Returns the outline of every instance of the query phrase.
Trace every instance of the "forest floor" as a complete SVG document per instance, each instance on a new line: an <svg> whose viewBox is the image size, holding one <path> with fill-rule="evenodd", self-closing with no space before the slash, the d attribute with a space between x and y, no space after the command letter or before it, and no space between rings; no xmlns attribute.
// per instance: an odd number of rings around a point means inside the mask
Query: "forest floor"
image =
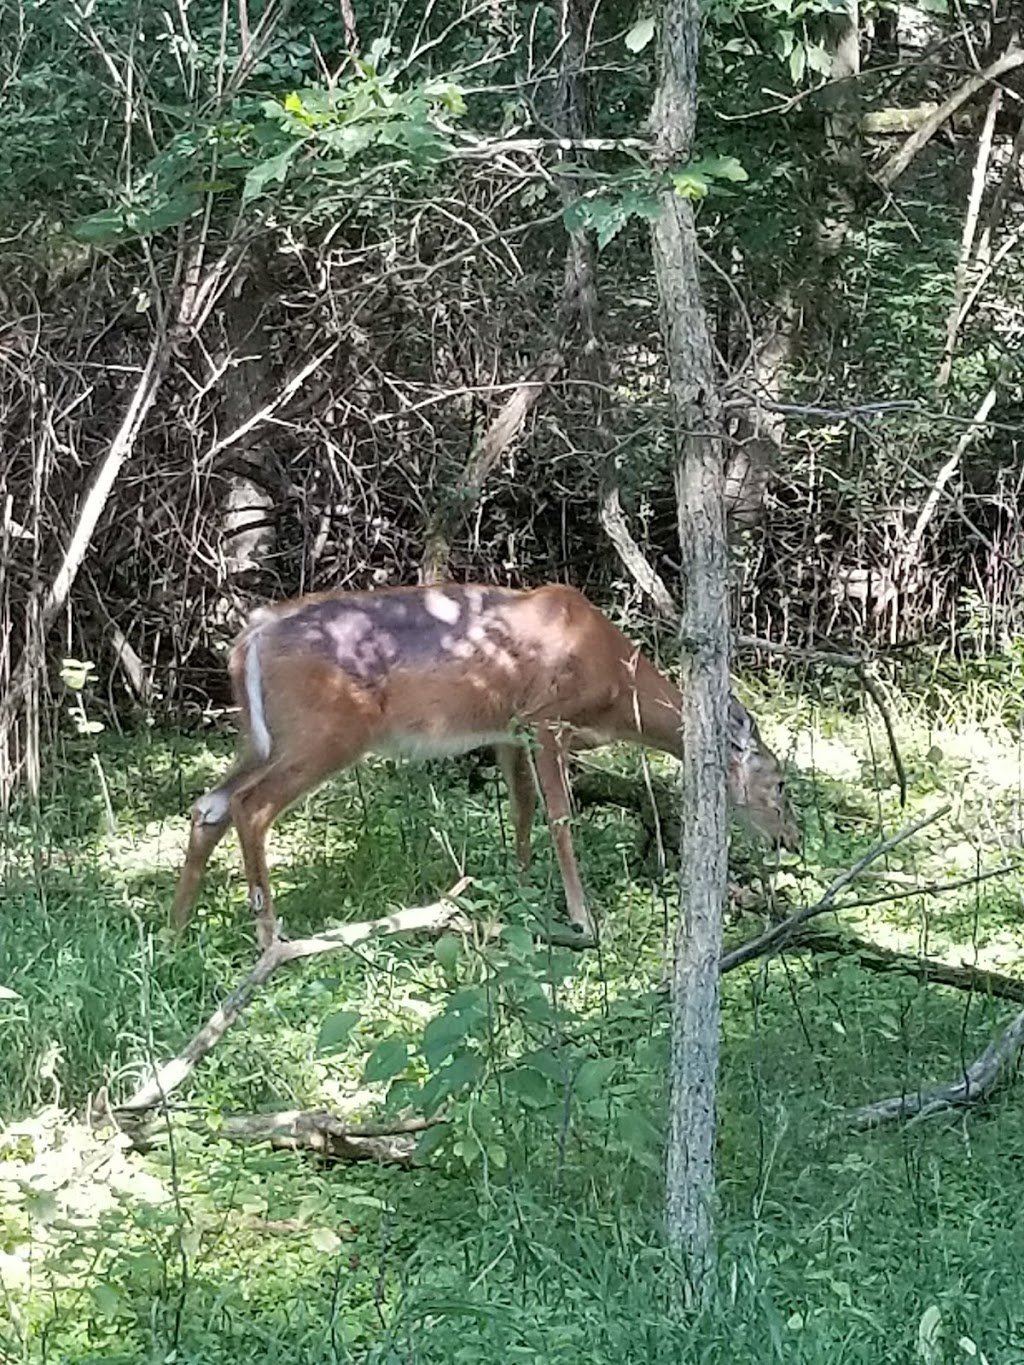
<svg viewBox="0 0 1024 1365"><path fill-rule="evenodd" d="M344 776L284 819L270 840L278 908L292 936L434 900L466 872L471 921L501 920L503 936L384 937L281 970L176 1094L172 1121L159 1121L143 1154L84 1121L89 1097L129 1095L150 1062L171 1058L245 974L256 956L234 839L218 849L187 936L175 947L165 927L190 801L224 769L229 739L116 735L64 739L51 756L39 809L15 808L2 830L0 950L0 1360L84 1362L574 1362L940 1362L1024 1363L1024 1090L1014 1077L978 1106L860 1133L843 1121L859 1105L955 1078L1023 1006L877 969L847 954L793 949L724 976L718 1163L719 1290L700 1316L674 1319L661 1213L668 1010L660 992L678 893L673 867L659 875L656 849L642 849L636 812L591 806L580 815L577 848L602 929L599 953L534 947L531 916L556 900L557 871L540 822L531 877L519 886L492 770L375 762ZM821 920L885 947L1024 978L1019 742L995 720L960 715L926 725L907 706L896 727L909 782L903 811L879 718L776 699L751 699L767 739L795 765L793 792L808 842L801 858L740 860L726 939L731 947L820 895L829 882L881 837L948 804L949 810L867 869ZM341 1164L223 1137L224 1115L323 1109L355 1122L448 1099L448 1126L428 1131L422 1165ZM639 755L614 751L594 760L639 774Z"/></svg>

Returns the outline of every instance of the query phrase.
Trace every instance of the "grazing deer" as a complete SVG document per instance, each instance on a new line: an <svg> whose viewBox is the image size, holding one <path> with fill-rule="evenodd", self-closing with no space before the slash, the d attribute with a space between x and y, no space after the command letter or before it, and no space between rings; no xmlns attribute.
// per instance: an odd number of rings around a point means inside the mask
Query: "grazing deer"
<svg viewBox="0 0 1024 1365"><path fill-rule="evenodd" d="M594 931L572 847L565 753L614 741L631 741L679 756L681 694L612 623L577 590L556 584L525 591L479 586L446 585L310 595L256 610L232 648L228 668L242 728L239 756L223 782L195 802L187 854L171 914L179 931L186 924L209 857L232 822L238 833L260 945L266 947L277 935L265 851L267 831L280 812L331 776L369 753L442 757L493 744L509 787L520 869L529 865L531 829L539 784L563 882L569 919L588 935ZM771 841L796 850L800 839L786 800L779 763L762 742L752 717L730 698L728 783L734 805ZM535 764L521 742L528 735L535 737Z"/></svg>

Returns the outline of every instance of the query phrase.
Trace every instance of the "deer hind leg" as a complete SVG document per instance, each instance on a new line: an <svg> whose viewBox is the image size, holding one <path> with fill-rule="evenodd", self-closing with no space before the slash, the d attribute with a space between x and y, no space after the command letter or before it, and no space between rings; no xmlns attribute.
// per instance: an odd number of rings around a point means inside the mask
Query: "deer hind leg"
<svg viewBox="0 0 1024 1365"><path fill-rule="evenodd" d="M571 815L569 790L565 768L565 748L558 734L549 726L541 726L538 733L539 743L535 756L535 772L545 803L547 817L565 892L566 906L570 921L591 938L595 933L595 926L586 904L586 900L574 852L570 824Z"/></svg>
<svg viewBox="0 0 1024 1365"><path fill-rule="evenodd" d="M219 786L201 796L192 806L190 834L185 860L180 872L171 912L171 924L175 932L182 932L188 921L209 860L213 851L231 825L230 802L233 792L251 773L260 760L249 754L242 754Z"/></svg>
<svg viewBox="0 0 1024 1365"><path fill-rule="evenodd" d="M360 756L362 748L341 753L327 741L315 748L309 743L298 752L284 750L278 758L272 758L238 787L230 799L230 818L237 830L249 892L249 903L256 919L257 940L261 949L266 949L278 936L278 923L272 901L266 857L266 840L270 827L282 812L333 774L348 766Z"/></svg>
<svg viewBox="0 0 1024 1365"><path fill-rule="evenodd" d="M531 848L532 826L537 800L537 791L526 750L519 744L495 745L495 755L508 789L515 834L516 855L521 880L525 875L531 863Z"/></svg>

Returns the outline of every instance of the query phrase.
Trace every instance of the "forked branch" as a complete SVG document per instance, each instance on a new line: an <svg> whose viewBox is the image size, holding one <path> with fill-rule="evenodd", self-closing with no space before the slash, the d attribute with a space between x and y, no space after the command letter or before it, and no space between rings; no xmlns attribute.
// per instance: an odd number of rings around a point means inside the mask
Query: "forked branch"
<svg viewBox="0 0 1024 1365"><path fill-rule="evenodd" d="M219 1042L236 1021L261 987L279 968L301 959L350 947L374 938L419 932L437 932L463 921L456 900L471 883L465 876L439 901L429 905L404 909L378 919L340 926L313 937L293 940L275 940L261 955L249 973L179 1054L161 1067L126 1101L114 1108L118 1116L142 1112L162 1104L187 1078L198 1064Z"/></svg>
<svg viewBox="0 0 1024 1365"><path fill-rule="evenodd" d="M846 1124L856 1130L864 1130L898 1119L922 1119L986 1099L1003 1082L1014 1067L1024 1047L1024 1010L1011 1023L956 1079L929 1089L897 1095L868 1105L854 1111L847 1117Z"/></svg>
<svg viewBox="0 0 1024 1365"><path fill-rule="evenodd" d="M902 146L885 164L876 177L886 190L891 187L915 157L942 126L963 104L987 84L997 80L1024 63L1024 50L1012 44L1004 53L984 70L969 77L937 108L932 112L906 140Z"/></svg>
<svg viewBox="0 0 1024 1365"><path fill-rule="evenodd" d="M796 930L805 923L832 908L840 892L854 881L864 869L923 829L941 819L951 808L947 804L907 825L892 836L876 844L849 868L835 878L818 901L801 909L767 930L757 938L722 956L720 967L723 974L767 953L781 949L791 942Z"/></svg>

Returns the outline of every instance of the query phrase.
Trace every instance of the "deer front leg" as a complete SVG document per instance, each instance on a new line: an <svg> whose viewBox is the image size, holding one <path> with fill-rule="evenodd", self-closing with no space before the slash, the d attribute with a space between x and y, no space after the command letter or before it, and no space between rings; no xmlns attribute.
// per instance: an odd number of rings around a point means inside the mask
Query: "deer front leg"
<svg viewBox="0 0 1024 1365"><path fill-rule="evenodd" d="M514 828L516 856L521 880L525 875L531 863L532 824L536 807L537 792L527 752L520 744L495 745L495 753L498 764L507 785Z"/></svg>
<svg viewBox="0 0 1024 1365"><path fill-rule="evenodd" d="M565 769L564 749L558 734L550 726L540 726L538 733L539 745L535 755L535 767L537 778L544 800L549 827L560 869L566 900L566 906L570 921L589 937L595 937L595 926L587 908L585 895L574 852L570 824L571 816L569 792Z"/></svg>
<svg viewBox="0 0 1024 1365"><path fill-rule="evenodd" d="M347 766L358 755L358 749L336 736L311 731L303 745L282 746L282 756L270 760L236 788L230 802L230 815L238 834L249 891L249 903L255 917L258 945L265 950L279 937L278 921L273 907L266 856L266 840L270 827L279 815L306 793L316 789L325 778Z"/></svg>

